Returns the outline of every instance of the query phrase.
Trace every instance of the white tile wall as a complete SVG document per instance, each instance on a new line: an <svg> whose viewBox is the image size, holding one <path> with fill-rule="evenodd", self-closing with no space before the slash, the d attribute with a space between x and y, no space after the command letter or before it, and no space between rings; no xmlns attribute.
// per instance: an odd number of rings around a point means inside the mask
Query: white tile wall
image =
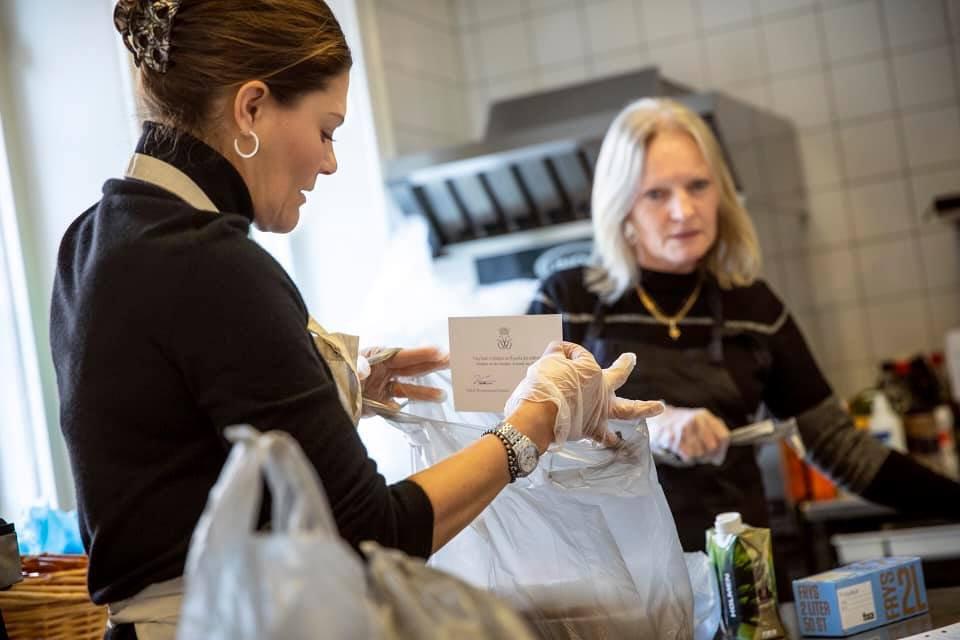
<svg viewBox="0 0 960 640"><path fill-rule="evenodd" d="M818 67L822 64L820 35L815 17L811 12L791 17L778 18L763 25L763 34L768 60L769 73L777 73ZM723 3L711 3L719 6Z"/></svg>
<svg viewBox="0 0 960 640"><path fill-rule="evenodd" d="M932 229L922 235L920 239L920 251L924 266L924 270L928 287L937 290L953 288L960 288L960 234L954 229L940 227Z"/></svg>
<svg viewBox="0 0 960 640"><path fill-rule="evenodd" d="M592 63L593 72L598 77L613 75L635 70L652 64L649 53L646 48L635 46L610 53L600 54L593 58Z"/></svg>
<svg viewBox="0 0 960 640"><path fill-rule="evenodd" d="M557 10L580 4L577 0L528 0L529 5L531 10L537 11L552 10Z"/></svg>
<svg viewBox="0 0 960 640"><path fill-rule="evenodd" d="M821 332L821 342L824 352L822 364L826 367L868 361L873 357L864 328L863 310L858 306L826 310L820 314L819 321Z"/></svg>
<svg viewBox="0 0 960 640"><path fill-rule="evenodd" d="M853 254L845 248L800 255L784 259L786 280L792 297L788 302L799 310L806 311L823 307L833 307L855 302L859 296L857 285L857 271Z"/></svg>
<svg viewBox="0 0 960 640"><path fill-rule="evenodd" d="M960 327L960 295L955 291L933 294L929 297L930 319L932 348L944 351L945 343L945 337L948 330Z"/></svg>
<svg viewBox="0 0 960 640"><path fill-rule="evenodd" d="M479 52L469 52L479 56L481 76L488 79L510 76L533 67L533 49L526 21L511 22L498 22L480 27L477 31L479 43Z"/></svg>
<svg viewBox="0 0 960 640"><path fill-rule="evenodd" d="M711 30L752 21L754 14L751 0L724 0L720 2L709 0L701 0L699 4L702 23L704 30Z"/></svg>
<svg viewBox="0 0 960 640"><path fill-rule="evenodd" d="M879 8L874 0L867 0L852 4L848 4L836 2L828 3L822 15L828 53L831 59L835 61L867 55L880 53L884 47L883 30Z"/></svg>
<svg viewBox="0 0 960 640"><path fill-rule="evenodd" d="M816 2L816 0L753 0L754 11L757 15L766 17L792 13L799 11L809 10ZM707 2L712 2L715 0L703 0Z"/></svg>
<svg viewBox="0 0 960 640"><path fill-rule="evenodd" d="M451 26L455 19L455 8L450 2L437 2L433 0L380 0L381 5L385 5L394 10L404 11L420 21L438 23L445 26Z"/></svg>
<svg viewBox="0 0 960 640"><path fill-rule="evenodd" d="M835 100L836 115L842 119L858 118L865 116L890 113L893 109L893 96L888 79L887 63L882 57L864 62L834 66L831 73L831 84Z"/></svg>
<svg viewBox="0 0 960 640"><path fill-rule="evenodd" d="M819 127L830 123L832 119L830 104L827 98L827 83L822 73L818 71L799 75L791 74L784 77L774 76L770 82L772 97L772 105L776 112L785 116L799 129Z"/></svg>
<svg viewBox="0 0 960 640"><path fill-rule="evenodd" d="M633 0L604 0L590 3L585 6L587 22L586 34L594 56L636 48L643 39L640 34L640 23L637 16L637 8Z"/></svg>
<svg viewBox="0 0 960 640"><path fill-rule="evenodd" d="M900 170L902 166L900 149L897 138L894 118L888 117L883 119L840 127L839 135L847 178L853 180L881 176L887 176Z"/></svg>
<svg viewBox="0 0 960 640"><path fill-rule="evenodd" d="M907 184L904 180L895 179L852 186L848 189L848 194L853 224L854 237L858 240L868 239L907 232L916 226L916 218L911 212L907 194Z"/></svg>
<svg viewBox="0 0 960 640"><path fill-rule="evenodd" d="M787 202L789 211L779 212L773 217L777 218L781 248L786 252L794 252L831 247L845 247L849 239L850 229L846 200L842 190L819 190L811 193L808 197ZM796 215L794 207L805 211L805 216Z"/></svg>
<svg viewBox="0 0 960 640"><path fill-rule="evenodd" d="M461 10L451 2L435 0L375 0L377 32L380 36L379 46L382 57L395 153L400 154L452 144L461 139L469 121L469 113L465 72L471 66L464 63L457 23Z"/></svg>
<svg viewBox="0 0 960 640"><path fill-rule="evenodd" d="M949 46L941 46L930 49L896 55L893 59L897 100L901 109L932 104L957 102L957 89L952 72L951 50Z"/></svg>
<svg viewBox="0 0 960 640"><path fill-rule="evenodd" d="M567 86L585 81L588 77L587 64L581 60L573 61L547 69L541 70L540 81L540 88L546 90Z"/></svg>
<svg viewBox="0 0 960 640"><path fill-rule="evenodd" d="M930 111L906 113L903 117L903 123L908 161L911 167L918 168L960 160L960 108L953 106L947 108Z"/></svg>
<svg viewBox="0 0 960 640"><path fill-rule="evenodd" d="M912 238L896 237L888 240L858 246L857 253L865 299L894 298L902 294L907 294L916 289L918 284L923 282L921 268L918 257L915 252L915 243Z"/></svg>
<svg viewBox="0 0 960 640"><path fill-rule="evenodd" d="M532 21L534 59L537 65L547 67L574 61L581 62L585 56L584 31L580 22L579 11L573 7L543 15L539 20Z"/></svg>
<svg viewBox="0 0 960 640"><path fill-rule="evenodd" d="M754 26L705 35L705 39L710 81L716 86L727 86L766 75L765 63L766 59L761 50L760 35Z"/></svg>
<svg viewBox="0 0 960 640"><path fill-rule="evenodd" d="M942 0L911 0L907 2L900 0L882 0L886 29L892 47L945 41L947 37L946 9ZM957 0L947 0L953 3Z"/></svg>
<svg viewBox="0 0 960 640"><path fill-rule="evenodd" d="M960 325L960 226L922 218L934 194L960 189L960 0L376 0L394 134L400 152L421 150L474 138L482 131L490 101L657 64L668 78L706 89L717 89L789 121L793 130L765 131L749 118L722 123L763 244L765 273L803 323L829 377L842 394L870 384L878 358L937 346L946 327ZM791 212L800 207L809 213L805 219Z"/></svg>
<svg viewBox="0 0 960 640"><path fill-rule="evenodd" d="M529 4L527 0L485 0L481 3L474 0L464 0L475 6L473 10L475 18L478 22L487 22L505 18L512 18L524 13L529 9Z"/></svg>
<svg viewBox="0 0 960 640"><path fill-rule="evenodd" d="M806 185L812 187L821 187L841 184L842 178L834 137L829 131L813 132L801 133L798 137L803 172L802 177Z"/></svg>
<svg viewBox="0 0 960 640"><path fill-rule="evenodd" d="M928 351L932 346L927 296L901 296L896 299L877 302L865 303L864 308L869 334L875 357L898 357L909 356L921 351Z"/></svg>
<svg viewBox="0 0 960 640"><path fill-rule="evenodd" d="M649 57L665 76L695 88L701 88L707 85L703 60L702 43L696 40L689 40L656 45L649 50Z"/></svg>
<svg viewBox="0 0 960 640"><path fill-rule="evenodd" d="M610 76L637 70L653 64L646 48L631 47L617 52L598 55L593 58L593 72L597 77Z"/></svg>
<svg viewBox="0 0 960 640"><path fill-rule="evenodd" d="M648 42L655 42L665 39L694 36L696 28L695 12L693 0L672 0L668 2L663 2L659 0L637 0L641 13L641 22Z"/></svg>

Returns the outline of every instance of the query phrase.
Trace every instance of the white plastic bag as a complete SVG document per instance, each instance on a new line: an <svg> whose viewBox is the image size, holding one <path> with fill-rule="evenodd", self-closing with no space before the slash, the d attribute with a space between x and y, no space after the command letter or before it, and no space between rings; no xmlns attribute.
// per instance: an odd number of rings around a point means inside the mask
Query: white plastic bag
<svg viewBox="0 0 960 640"><path fill-rule="evenodd" d="M214 488L191 540L185 574L185 590L177 640L465 640L532 640L528 626L505 603L451 575L426 566L423 561L370 542L361 543L368 565L340 539L317 474L291 435L277 431L261 434L249 426L228 428L227 437L236 443ZM265 474L272 500L272 531L254 532Z"/></svg>
<svg viewBox="0 0 960 640"><path fill-rule="evenodd" d="M684 553L684 559L686 563L694 596L694 616L695 620L694 635L695 640L714 640L720 627L721 617L720 597L715 568L706 554L702 552Z"/></svg>
<svg viewBox="0 0 960 640"><path fill-rule="evenodd" d="M429 564L455 574L477 586L500 595L532 622L542 638L600 638L643 637L686 640L693 637L693 602L689 578L672 516L655 473L645 423L619 425L626 444L618 451L605 450L586 442L569 442L561 449L545 453L535 473L508 486L470 526L432 557ZM401 413L386 419L407 436L412 448L414 471L433 464L471 443L502 417L494 414L456 413L449 402L442 404L412 403ZM449 389L449 373L438 373L419 379L418 383Z"/></svg>
<svg viewBox="0 0 960 640"><path fill-rule="evenodd" d="M293 437L283 432L260 434L249 426L228 428L228 437L236 442L195 530L188 555L185 572L185 592L177 640L291 640L323 638L337 640L377 637L372 609L368 602L363 564L354 551L340 539L317 475ZM272 499L272 531L262 533L254 531L261 504L262 478L265 473Z"/></svg>

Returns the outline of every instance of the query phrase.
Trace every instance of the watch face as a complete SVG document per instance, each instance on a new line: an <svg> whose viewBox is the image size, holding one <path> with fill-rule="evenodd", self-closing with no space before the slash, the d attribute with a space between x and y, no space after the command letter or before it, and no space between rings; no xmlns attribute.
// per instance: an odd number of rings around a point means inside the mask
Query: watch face
<svg viewBox="0 0 960 640"><path fill-rule="evenodd" d="M538 451L535 445L531 443L527 443L519 448L517 452L517 464L523 475L527 475L533 471L537 465L539 456Z"/></svg>

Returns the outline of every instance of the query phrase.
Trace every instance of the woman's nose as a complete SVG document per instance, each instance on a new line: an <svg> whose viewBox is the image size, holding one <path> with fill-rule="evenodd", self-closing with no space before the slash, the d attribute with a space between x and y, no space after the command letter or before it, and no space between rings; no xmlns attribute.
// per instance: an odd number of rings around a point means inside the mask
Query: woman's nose
<svg viewBox="0 0 960 640"><path fill-rule="evenodd" d="M331 175L337 171L338 165L335 153L331 148L323 161L320 172L325 175Z"/></svg>
<svg viewBox="0 0 960 640"><path fill-rule="evenodd" d="M684 190L678 188L674 193L671 199L670 213L672 218L676 220L683 220L693 215L694 211L693 200Z"/></svg>

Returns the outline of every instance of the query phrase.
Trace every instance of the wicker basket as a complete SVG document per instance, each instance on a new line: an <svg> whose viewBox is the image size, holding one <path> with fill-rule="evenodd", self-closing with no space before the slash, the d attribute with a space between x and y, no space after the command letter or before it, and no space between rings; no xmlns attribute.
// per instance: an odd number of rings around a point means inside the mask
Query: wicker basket
<svg viewBox="0 0 960 640"><path fill-rule="evenodd" d="M24 557L22 561L24 580L6 591L0 591L0 607L11 640L102 640L105 631L107 615L106 607L98 606L91 602L87 590L87 560L85 556L66 556L42 555Z"/></svg>

